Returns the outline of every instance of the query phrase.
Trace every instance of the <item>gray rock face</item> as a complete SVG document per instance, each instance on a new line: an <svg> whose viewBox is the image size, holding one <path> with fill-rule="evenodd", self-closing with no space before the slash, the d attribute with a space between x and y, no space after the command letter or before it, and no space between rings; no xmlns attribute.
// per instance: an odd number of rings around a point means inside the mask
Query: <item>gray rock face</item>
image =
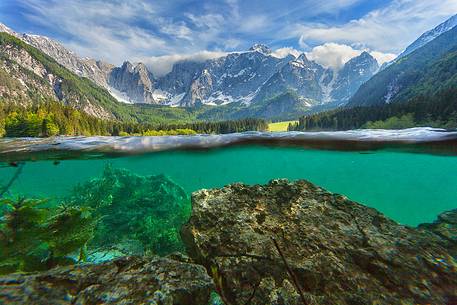
<svg viewBox="0 0 457 305"><path fill-rule="evenodd" d="M125 62L121 67L112 69L108 77L108 85L113 88L122 92L127 96L129 101L133 103L141 103L154 104L155 102L153 95L154 88L153 85L153 75L148 70L144 64L140 63L134 66L129 62Z"/></svg>
<svg viewBox="0 0 457 305"><path fill-rule="evenodd" d="M291 91L295 92L299 96L305 99L313 100L317 104L322 102L323 96L323 89L319 82L325 70L323 67L307 59L304 53L299 58L290 60L261 87L259 93L255 96L255 101L261 101L267 99L284 92Z"/></svg>
<svg viewBox="0 0 457 305"><path fill-rule="evenodd" d="M30 94L40 97L45 100L61 101L96 117L106 119L111 119L112 115L99 105L95 104L86 98L74 95L71 91L63 90L61 86L63 79L55 75L46 68L41 62L36 59L23 48L18 47L13 44L6 43L0 46L0 54L4 57L0 62L0 72L5 71L7 76L15 85L0 86L0 97L5 97L9 102L23 106L30 106L32 102L30 98Z"/></svg>
<svg viewBox="0 0 457 305"><path fill-rule="evenodd" d="M405 227L387 218L375 210L351 201L343 196L332 194L306 181L291 183L286 180L275 180L266 185L249 186L242 184L234 184L221 189L203 190L194 193L192 199L193 209L190 221L183 229L182 235L192 258L207 267L213 276L218 289L226 304L419 304L455 304L457 300L457 263L454 250L448 248L448 241L427 230Z"/></svg>
<svg viewBox="0 0 457 305"><path fill-rule="evenodd" d="M457 252L457 209L445 212L439 215L437 220L433 223L429 224L423 224L419 225L420 230L421 229L430 231L436 234L446 241L449 245L449 248L453 249L453 253L456 254Z"/></svg>
<svg viewBox="0 0 457 305"><path fill-rule="evenodd" d="M23 34L16 36L20 39L33 46L54 59L66 68L80 76L88 78L95 82L98 85L107 88L107 74L115 67L110 64L90 59L84 59L79 57L74 53L65 48L63 45L45 36Z"/></svg>
<svg viewBox="0 0 457 305"><path fill-rule="evenodd" d="M343 69L339 71L337 78L333 86L332 94L332 99L345 103L349 100L360 87L364 83L370 79L376 72L379 68L378 62L368 52L363 52L362 54L350 60L344 65Z"/></svg>
<svg viewBox="0 0 457 305"><path fill-rule="evenodd" d="M46 272L34 274L16 274L0 277L0 304L48 304L52 305L79 304L157 304L170 305L174 304L185 305L208 304L213 284L204 267L167 258L153 258L125 257L116 260L96 265L86 265L56 268Z"/></svg>
<svg viewBox="0 0 457 305"><path fill-rule="evenodd" d="M115 66L101 61L85 58L81 58L58 42L47 37L38 35L22 34L17 33L0 23L0 32L5 32L17 38L38 49L55 60L60 64L79 76L88 78L101 87L108 88L108 84L107 82L109 74L114 67Z"/></svg>

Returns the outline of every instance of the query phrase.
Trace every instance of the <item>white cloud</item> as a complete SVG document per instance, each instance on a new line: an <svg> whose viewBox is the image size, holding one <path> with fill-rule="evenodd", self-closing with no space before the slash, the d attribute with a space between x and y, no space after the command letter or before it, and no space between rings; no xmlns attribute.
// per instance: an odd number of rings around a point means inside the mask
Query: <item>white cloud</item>
<svg viewBox="0 0 457 305"><path fill-rule="evenodd" d="M273 51L271 55L278 58L284 58L288 56L289 55L291 55L297 58L298 57L300 56L301 52L291 47L283 47L285 48L280 48Z"/></svg>
<svg viewBox="0 0 457 305"><path fill-rule="evenodd" d="M257 33L261 31L265 31L270 25L271 27L271 23L268 17L263 15L252 15L254 16L249 16L243 19L243 20L237 29L238 31L246 33Z"/></svg>
<svg viewBox="0 0 457 305"><path fill-rule="evenodd" d="M155 16L154 8L141 0L132 0L128 2L95 0L82 2L78 0L47 1L43 0L20 0L28 6L34 12L27 15L28 19L42 26L54 29L68 37L64 44L81 55L104 60L117 64L127 59L134 60L136 56L154 51L165 53L171 52L172 48L165 39L143 28L130 24L131 21L142 17ZM174 30L170 26L169 31Z"/></svg>
<svg viewBox="0 0 457 305"><path fill-rule="evenodd" d="M218 52L202 51L197 53L189 54L176 54L160 56L142 58L141 61L147 65L150 70L154 75L158 77L162 76L171 71L174 64L180 61L189 60L198 62L202 62L206 60L218 58L229 54L225 52Z"/></svg>
<svg viewBox="0 0 457 305"><path fill-rule="evenodd" d="M136 61L145 60L159 74L170 69L172 64L178 60L194 58L204 59L217 57L225 52L203 50L214 50L231 51L244 48L258 41L269 43L275 46L294 45L291 41L297 42L297 48L308 51L308 57L321 63L338 69L351 58L367 49L381 63L390 60L423 32L432 28L457 11L457 0L392 0L379 9L371 11L362 17L342 24L335 25L332 17L343 11L347 12L353 5L367 0L331 0L325 1L303 0L291 6L279 1L265 1L262 6L250 1L229 0L196 2L194 7L190 8L181 1L113 0L15 0L25 5L29 14L24 13L32 23L45 27L67 46L81 55L120 64L125 60ZM274 52L274 56L283 57L292 54L297 56L300 52L292 48L280 48ZM305 20L322 20L319 24Z"/></svg>
<svg viewBox="0 0 457 305"><path fill-rule="evenodd" d="M367 49L355 49L352 47L347 45L334 43L325 43L325 44L315 47L309 52L305 52L308 59L313 60L325 67L334 68L332 69L338 70L342 68L346 62L355 57L360 55L364 51L368 52L377 60L380 65L386 62L393 60L396 56L395 54L378 52L379 51L371 51Z"/></svg>
<svg viewBox="0 0 457 305"><path fill-rule="evenodd" d="M159 18L158 17L157 22L160 26L160 31L161 33L169 35L175 38L181 39L192 40L192 31L189 27L188 28L184 22L175 23L171 21L164 18Z"/></svg>
<svg viewBox="0 0 457 305"><path fill-rule="evenodd" d="M384 53L375 51L371 51L370 53L378 62L381 65L387 62L389 62L393 60L398 56L392 53Z"/></svg>
<svg viewBox="0 0 457 305"><path fill-rule="evenodd" d="M325 42L331 41L340 43L351 44L362 44L366 47L384 52L395 53L401 52L406 46L417 38L422 33L434 27L457 12L457 0L395 0L385 8L372 11L360 19L353 20L341 25L334 26L318 23L301 23L287 28L285 33L290 33L288 37L298 37L300 42L308 44L308 41Z"/></svg>
<svg viewBox="0 0 457 305"><path fill-rule="evenodd" d="M325 67L330 67L334 69L340 69L348 61L352 58L360 55L362 51L356 50L349 46L333 43L325 43L325 44L315 47L309 52L305 52L308 59L313 60Z"/></svg>

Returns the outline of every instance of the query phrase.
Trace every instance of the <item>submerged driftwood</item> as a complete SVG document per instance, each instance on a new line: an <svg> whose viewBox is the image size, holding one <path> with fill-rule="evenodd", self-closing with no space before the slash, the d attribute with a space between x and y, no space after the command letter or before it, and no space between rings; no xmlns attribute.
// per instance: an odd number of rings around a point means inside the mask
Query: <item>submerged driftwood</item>
<svg viewBox="0 0 457 305"><path fill-rule="evenodd" d="M457 304L457 269L455 239L445 235L456 228L456 222L445 224L441 221L418 229L403 226L387 218L375 210L351 201L343 196L332 194L306 181L291 183L286 180L275 180L266 185L249 186L242 184L234 184L220 189L199 191L193 194L192 202L193 208L191 219L181 232L190 255L195 261L205 266L212 273L219 292L227 304L343 304ZM305 301L300 297L302 288Z"/></svg>

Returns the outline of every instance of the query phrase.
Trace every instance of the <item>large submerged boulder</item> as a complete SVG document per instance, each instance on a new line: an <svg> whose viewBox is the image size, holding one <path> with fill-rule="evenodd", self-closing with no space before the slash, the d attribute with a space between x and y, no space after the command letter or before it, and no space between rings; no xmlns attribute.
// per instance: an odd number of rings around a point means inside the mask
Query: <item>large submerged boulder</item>
<svg viewBox="0 0 457 305"><path fill-rule="evenodd" d="M424 227L419 229L403 226L387 218L375 210L349 200L345 197L330 193L306 181L291 183L286 180L273 180L269 184L249 186L242 184L235 184L219 189L197 191L192 196L192 216L182 230L182 236L191 257L197 262L203 264L212 275L218 290L226 304L352 304L457 304L457 267L455 247L450 247L451 239L446 239ZM440 227L437 222L432 228Z"/></svg>
<svg viewBox="0 0 457 305"><path fill-rule="evenodd" d="M167 258L155 258L126 257L101 264L78 265L69 267L61 267L45 272L27 275L16 274L0 277L0 304L44 304L49 305L82 304L138 304L185 305L208 304L213 284L204 267Z"/></svg>

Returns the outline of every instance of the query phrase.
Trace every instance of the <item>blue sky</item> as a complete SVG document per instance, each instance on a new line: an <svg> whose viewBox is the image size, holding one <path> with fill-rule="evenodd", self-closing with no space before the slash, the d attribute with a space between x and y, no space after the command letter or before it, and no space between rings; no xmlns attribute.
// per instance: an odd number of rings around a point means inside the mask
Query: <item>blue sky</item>
<svg viewBox="0 0 457 305"><path fill-rule="evenodd" d="M399 53L423 32L434 27L457 12L457 0L329 0L325 1L263 0L217 0L187 1L169 0L165 1L139 0L122 1L118 0L0 0L0 21L16 31L45 35L58 40L81 55L104 60L117 64L127 59L134 61L143 61L157 67L157 74L170 63L183 58L211 58L228 52L248 49L253 43L263 43L284 53L289 47L304 52L313 59L329 66L336 66L365 50L369 50L380 60L386 60Z"/></svg>

